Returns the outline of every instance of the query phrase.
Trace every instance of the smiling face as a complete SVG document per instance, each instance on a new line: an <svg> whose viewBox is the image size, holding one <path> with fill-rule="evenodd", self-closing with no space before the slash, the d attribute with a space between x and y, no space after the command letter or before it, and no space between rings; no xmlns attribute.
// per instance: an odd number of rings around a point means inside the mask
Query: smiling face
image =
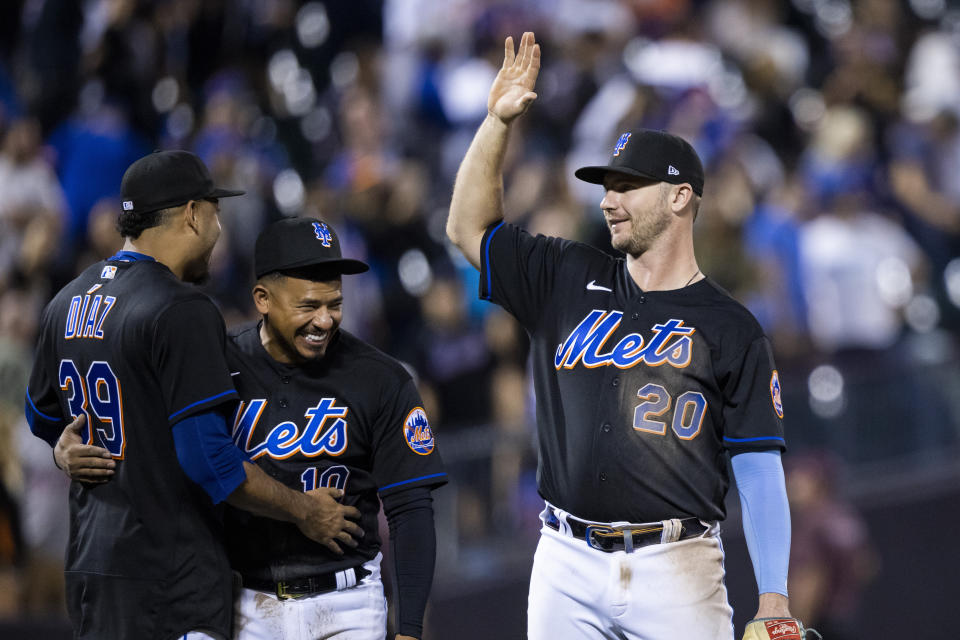
<svg viewBox="0 0 960 640"><path fill-rule="evenodd" d="M673 218L668 202L669 192L671 185L654 180L620 173L610 172L605 178L603 183L606 193L600 205L611 234L611 241L614 248L634 257L644 254L669 226Z"/></svg>
<svg viewBox="0 0 960 640"><path fill-rule="evenodd" d="M340 278L318 281L283 275L271 275L261 278L252 291L257 309L263 316L261 339L266 350L275 360L289 364L295 364L321 359L325 354L341 323L343 298Z"/></svg>

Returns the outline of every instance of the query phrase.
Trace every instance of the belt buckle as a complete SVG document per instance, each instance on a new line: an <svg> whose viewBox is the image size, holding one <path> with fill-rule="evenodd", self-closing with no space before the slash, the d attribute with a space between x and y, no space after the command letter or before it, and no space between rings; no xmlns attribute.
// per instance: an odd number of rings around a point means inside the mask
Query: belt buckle
<svg viewBox="0 0 960 640"><path fill-rule="evenodd" d="M276 584L276 594L279 600L286 600L302 598L306 594L298 593L292 593L289 588L286 582L278 581Z"/></svg>
<svg viewBox="0 0 960 640"><path fill-rule="evenodd" d="M617 542L623 542L623 536L622 532L609 526L603 525L587 525L584 536L588 545L592 548L609 553L617 550L613 545ZM599 536L595 540L595 536Z"/></svg>

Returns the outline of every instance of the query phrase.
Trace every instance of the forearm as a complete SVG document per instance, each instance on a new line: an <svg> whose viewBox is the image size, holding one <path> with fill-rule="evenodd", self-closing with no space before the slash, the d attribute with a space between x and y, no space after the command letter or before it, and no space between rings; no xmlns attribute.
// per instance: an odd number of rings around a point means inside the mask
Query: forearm
<svg viewBox="0 0 960 640"><path fill-rule="evenodd" d="M421 638L424 612L432 584L435 561L436 541L432 506L429 490L421 488L408 493L404 496L394 496L394 500L384 499L384 507L388 515L394 571L397 585L395 605L398 633L404 637Z"/></svg>
<svg viewBox="0 0 960 640"><path fill-rule="evenodd" d="M336 501L344 495L342 490L330 488L318 488L305 493L289 488L271 477L254 464L246 461L242 464L247 478L225 499L229 504L259 516L294 523L305 536L325 546L336 555L343 555L342 545L356 547L364 532L358 525L346 518L358 519L361 514L356 507L343 505Z"/></svg>
<svg viewBox="0 0 960 640"><path fill-rule="evenodd" d="M780 456L778 452L752 452L734 456L732 461L743 512L743 526L758 585L760 595L778 595L785 600L787 595L787 575L790 545L790 517ZM778 601L777 597L768 599Z"/></svg>
<svg viewBox="0 0 960 640"><path fill-rule="evenodd" d="M503 218L503 164L509 137L510 126L494 115L488 114L478 130L460 166L455 181L447 225L447 233L452 242L460 248L468 259L476 268L480 268L480 246L484 232L492 224Z"/></svg>
<svg viewBox="0 0 960 640"><path fill-rule="evenodd" d="M292 490L269 476L248 460L243 452L237 448L228 433L222 414L212 410L183 419L173 427L173 436L178 460L185 473L208 493L215 503L225 501L234 506L261 516L291 522L302 522L309 507L307 498L303 493Z"/></svg>
<svg viewBox="0 0 960 640"><path fill-rule="evenodd" d="M245 461L243 465L247 478L228 497L226 502L233 506L261 516L288 522L300 522L305 518L309 505L305 495L291 489L269 476L253 463Z"/></svg>
<svg viewBox="0 0 960 640"><path fill-rule="evenodd" d="M346 519L359 517L360 513L355 507L341 505L336 500L344 495L340 489L322 488L305 493L291 489L271 477L249 461L241 450L235 446L227 431L223 416L213 410L183 420L174 425L173 433L177 456L181 466L188 477L205 490L215 503L225 501L233 506L263 517L295 523L303 534L339 555L343 553L340 545L357 546L356 538L363 535L362 528Z"/></svg>

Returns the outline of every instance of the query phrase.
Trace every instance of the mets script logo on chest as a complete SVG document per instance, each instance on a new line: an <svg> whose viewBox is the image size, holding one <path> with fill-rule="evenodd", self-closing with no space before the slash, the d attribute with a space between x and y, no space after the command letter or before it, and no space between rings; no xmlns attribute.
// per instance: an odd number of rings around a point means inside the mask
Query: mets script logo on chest
<svg viewBox="0 0 960 640"><path fill-rule="evenodd" d="M322 398L317 404L305 411L306 426L301 431L295 422L286 421L273 426L265 435L255 429L268 403L267 399L257 399L241 402L235 415L233 433L234 442L254 459L264 455L276 459L284 459L299 454L306 457L314 457L322 455L339 456L346 450L348 442L348 426L346 418L350 408L336 405L336 398Z"/></svg>
<svg viewBox="0 0 960 640"><path fill-rule="evenodd" d="M653 334L647 342L640 333L629 333L614 344L607 344L621 323L623 312L617 311L593 310L581 321L558 347L555 357L555 367L558 371L562 368L573 369L578 363L589 368L611 365L621 368L629 368L641 363L651 366L667 364L677 368L683 368L689 365L692 355L692 336L697 329L685 326L683 320L671 319L652 327Z"/></svg>

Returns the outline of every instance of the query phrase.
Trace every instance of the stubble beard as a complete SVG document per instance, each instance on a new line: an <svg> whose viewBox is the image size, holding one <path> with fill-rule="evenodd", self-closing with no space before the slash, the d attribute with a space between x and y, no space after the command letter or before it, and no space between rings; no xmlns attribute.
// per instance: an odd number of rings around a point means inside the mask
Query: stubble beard
<svg viewBox="0 0 960 640"><path fill-rule="evenodd" d="M661 195L655 206L644 212L636 214L631 214L631 233L625 238L612 238L612 246L616 249L632 256L639 256L646 252L670 225L672 216L667 207L666 191L661 191Z"/></svg>

